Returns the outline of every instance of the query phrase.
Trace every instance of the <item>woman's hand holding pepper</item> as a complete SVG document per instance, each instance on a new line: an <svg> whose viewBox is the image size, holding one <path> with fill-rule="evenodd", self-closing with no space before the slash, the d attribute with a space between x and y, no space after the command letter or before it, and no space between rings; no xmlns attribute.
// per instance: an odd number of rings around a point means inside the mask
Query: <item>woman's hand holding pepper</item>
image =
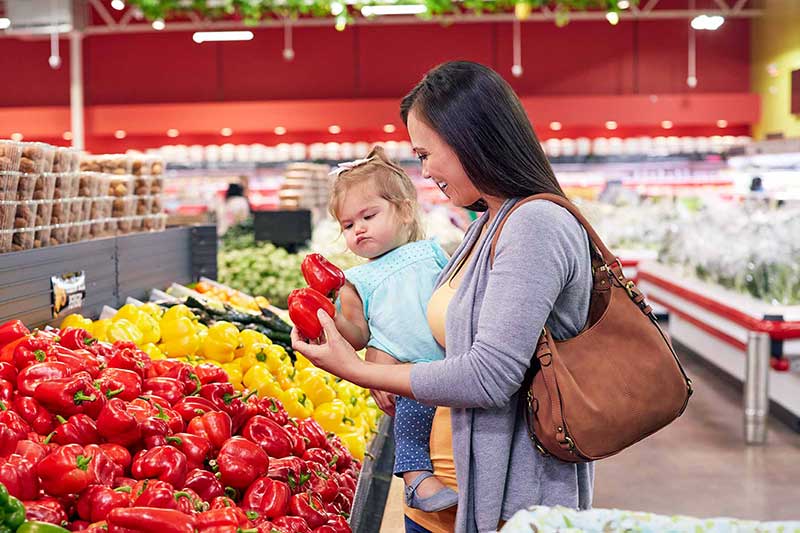
<svg viewBox="0 0 800 533"><path fill-rule="evenodd" d="M326 312L319 310L317 315L324 332L320 341L304 339L296 328L292 329L291 335L293 348L308 358L315 366L354 383L355 368L364 363L347 340L339 333L334 322Z"/></svg>

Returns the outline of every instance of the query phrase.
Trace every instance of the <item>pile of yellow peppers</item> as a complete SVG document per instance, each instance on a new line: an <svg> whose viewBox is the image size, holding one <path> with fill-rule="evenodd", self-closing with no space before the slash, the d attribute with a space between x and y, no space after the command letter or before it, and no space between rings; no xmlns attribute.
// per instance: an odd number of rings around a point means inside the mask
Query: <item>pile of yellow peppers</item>
<svg viewBox="0 0 800 533"><path fill-rule="evenodd" d="M80 327L102 342L129 341L135 343L153 359L179 358L192 364L211 363L225 369L234 388L256 390L259 396L279 398L291 416L299 418L313 417L325 430L338 434L355 458L363 459L367 442L375 431L380 412L369 392L313 366L310 361L298 353L294 364L284 348L275 344L264 334L251 330L240 330L231 323L220 321L208 327L200 323L190 309L184 305L177 305L165 310L156 304L149 303L139 306L128 304L119 309L111 319L92 321L77 314L66 316L60 327Z"/></svg>

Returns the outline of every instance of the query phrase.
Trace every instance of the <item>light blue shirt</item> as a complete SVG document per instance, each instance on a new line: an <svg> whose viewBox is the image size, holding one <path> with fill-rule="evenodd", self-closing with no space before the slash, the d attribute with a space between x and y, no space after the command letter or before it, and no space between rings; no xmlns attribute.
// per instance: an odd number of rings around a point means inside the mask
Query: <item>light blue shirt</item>
<svg viewBox="0 0 800 533"><path fill-rule="evenodd" d="M402 362L429 362L444 359L444 351L433 338L427 319L427 305L435 288L436 279L448 261L446 254L436 242L431 240L421 240L403 245L372 261L345 271L346 279L354 285L363 303L364 315L369 325L370 335L368 346L382 350Z"/></svg>

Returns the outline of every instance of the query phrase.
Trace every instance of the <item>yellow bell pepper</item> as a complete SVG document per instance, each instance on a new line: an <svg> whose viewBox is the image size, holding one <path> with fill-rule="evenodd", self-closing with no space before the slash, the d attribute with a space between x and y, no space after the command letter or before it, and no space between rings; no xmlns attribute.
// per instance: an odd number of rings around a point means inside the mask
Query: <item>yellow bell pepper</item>
<svg viewBox="0 0 800 533"><path fill-rule="evenodd" d="M101 341L107 342L109 340L107 333L108 329L112 322L109 318L95 321L92 325L91 333L93 337Z"/></svg>
<svg viewBox="0 0 800 533"><path fill-rule="evenodd" d="M198 356L205 359L205 354L204 350L208 332L208 327L198 322L195 326L196 333L199 339L199 346L195 353Z"/></svg>
<svg viewBox="0 0 800 533"><path fill-rule="evenodd" d="M141 332L143 337L142 344L157 343L161 337L160 327L158 323L153 317L131 304L125 304L114 316L113 321L117 321L121 319L126 319L135 325Z"/></svg>
<svg viewBox="0 0 800 533"><path fill-rule="evenodd" d="M236 390L244 390L243 381L243 373L238 363L232 362L230 363L225 363L221 365L224 370L228 373L229 378L229 382L233 385Z"/></svg>
<svg viewBox="0 0 800 533"><path fill-rule="evenodd" d="M330 402L336 398L336 393L332 387L328 385L324 371L318 369L309 368L302 370L298 370L295 380L315 405L321 405Z"/></svg>
<svg viewBox="0 0 800 533"><path fill-rule="evenodd" d="M287 368L292 368L291 360L284 348L282 346L271 344L265 350L267 357L266 364L275 375Z"/></svg>
<svg viewBox="0 0 800 533"><path fill-rule="evenodd" d="M361 461L363 460L366 452L366 445L364 436L357 430L355 431L341 433L338 435L342 441L342 442L348 449L353 456L355 458Z"/></svg>
<svg viewBox="0 0 800 533"><path fill-rule="evenodd" d="M268 397L279 398L283 391L280 385L264 363L255 363L244 375L243 382L246 388L257 391L260 397Z"/></svg>
<svg viewBox="0 0 800 533"><path fill-rule="evenodd" d="M232 362L235 356L235 351L239 343L239 331L233 324L224 321L220 321L209 327L207 336L205 340L203 351L206 358L216 360L225 363Z"/></svg>
<svg viewBox="0 0 800 533"><path fill-rule="evenodd" d="M251 368L256 363L266 363L268 359L268 352L269 344L256 343L250 345L243 349L244 353L243 355L237 359L241 368L245 372Z"/></svg>
<svg viewBox="0 0 800 533"><path fill-rule="evenodd" d="M238 358L246 356L250 348L255 345L269 345L273 343L267 336L259 332L252 330L244 330L239 333L239 344L235 352L235 357Z"/></svg>
<svg viewBox="0 0 800 533"><path fill-rule="evenodd" d="M183 317L187 318L191 321L195 321L198 319L191 310L186 305L180 304L172 307L167 310L164 314L162 320L170 321L174 319Z"/></svg>
<svg viewBox="0 0 800 533"><path fill-rule="evenodd" d="M149 355L152 360L158 360L165 359L166 355L153 343L147 343L140 347L140 349Z"/></svg>
<svg viewBox="0 0 800 533"><path fill-rule="evenodd" d="M296 359L294 365L298 370L303 370L307 368L315 368L312 362L300 353L299 352L295 352Z"/></svg>
<svg viewBox="0 0 800 533"><path fill-rule="evenodd" d="M126 319L122 318L122 319L112 321L107 330L106 335L110 342L123 341L132 342L138 346L143 344L143 334L135 324Z"/></svg>
<svg viewBox="0 0 800 533"><path fill-rule="evenodd" d="M286 365L273 372L273 374L283 390L287 390L296 386L295 379L296 369L295 369L289 365Z"/></svg>
<svg viewBox="0 0 800 533"><path fill-rule="evenodd" d="M85 330L91 334L93 324L92 320L86 318L79 314L71 314L64 318L61 324L61 330L69 327L74 328L79 328Z"/></svg>
<svg viewBox="0 0 800 533"><path fill-rule="evenodd" d="M147 314L153 318L157 320L161 319L165 313L165 309L162 307L154 303L146 303L137 308L142 312Z"/></svg>
<svg viewBox="0 0 800 533"><path fill-rule="evenodd" d="M282 392L278 398L284 405L289 415L293 417L302 419L310 417L314 411L313 403L309 400L307 396L301 389L294 387L290 387Z"/></svg>
<svg viewBox="0 0 800 533"><path fill-rule="evenodd" d="M132 304L126 304L121 307L116 313L112 319L112 320L125 319L129 320L130 322L135 323L137 317L140 312L136 306Z"/></svg>
<svg viewBox="0 0 800 533"><path fill-rule="evenodd" d="M195 354L200 346L200 339L192 322L189 318L182 316L175 318L167 319L165 315L160 324L162 339L160 349L170 357L183 357Z"/></svg>
<svg viewBox="0 0 800 533"><path fill-rule="evenodd" d="M361 389L357 386L345 380L339 380L334 383L333 387L336 392L337 397L349 405L352 405L352 398L357 397L361 395Z"/></svg>
<svg viewBox="0 0 800 533"><path fill-rule="evenodd" d="M334 400L317 406L314 411L312 416L326 431L338 434L342 432L351 431L355 429L355 422L347 416L347 410L345 404L340 400L334 399Z"/></svg>

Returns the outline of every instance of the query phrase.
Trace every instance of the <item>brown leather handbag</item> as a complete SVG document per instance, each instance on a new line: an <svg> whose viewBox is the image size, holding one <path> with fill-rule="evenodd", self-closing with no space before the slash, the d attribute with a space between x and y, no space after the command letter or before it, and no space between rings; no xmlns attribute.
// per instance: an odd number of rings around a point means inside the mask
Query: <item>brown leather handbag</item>
<svg viewBox="0 0 800 533"><path fill-rule="evenodd" d="M611 456L664 427L682 414L692 393L692 384L682 367L669 340L662 331L650 307L633 281L625 278L620 261L607 248L588 222L571 202L555 194L538 194L525 199L516 204L501 222L491 245L491 259L503 226L512 212L525 203L535 200L548 200L568 209L584 227L591 241L593 281L588 320L582 331L574 338L555 341L547 328L543 330L536 347L528 377L523 387L527 400L524 408L530 436L538 452L569 462L587 462Z"/></svg>

